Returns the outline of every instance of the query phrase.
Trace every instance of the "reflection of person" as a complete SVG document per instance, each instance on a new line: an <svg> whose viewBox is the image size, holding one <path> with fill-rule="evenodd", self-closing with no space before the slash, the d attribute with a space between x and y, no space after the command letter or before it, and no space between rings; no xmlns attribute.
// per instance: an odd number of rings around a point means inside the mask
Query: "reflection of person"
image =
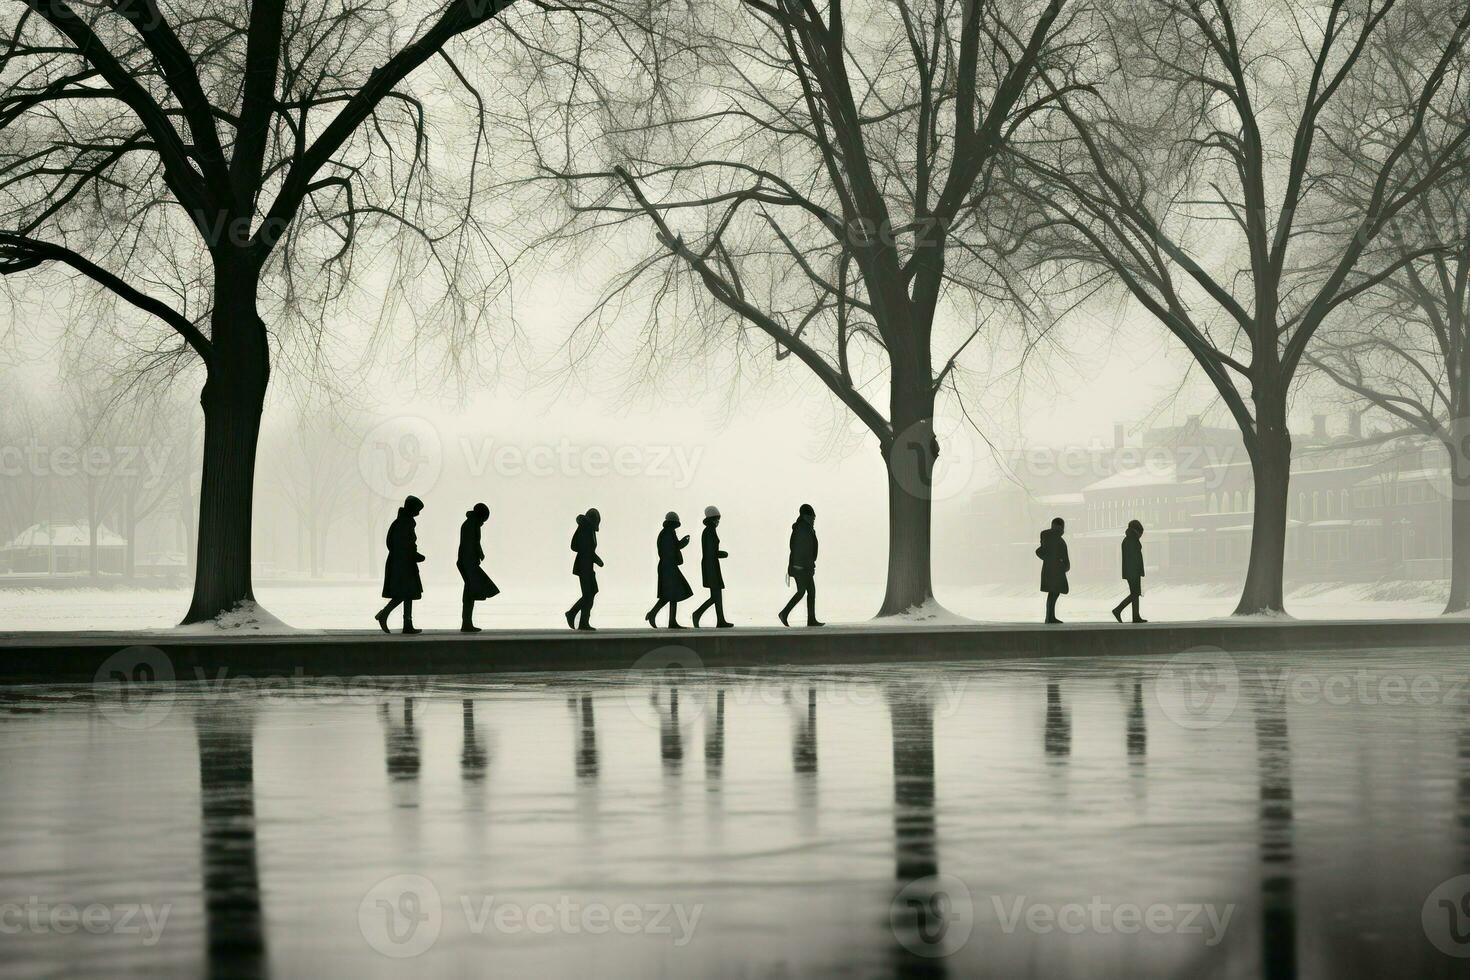
<svg viewBox="0 0 1470 980"><path fill-rule="evenodd" d="M734 624L727 621L723 609L722 594L724 587L720 560L728 556L726 552L720 549L720 541L717 530L721 515L716 507L710 506L705 509L704 528L701 541L702 547L701 569L702 583L710 591L710 597L693 613L693 625L698 627L701 616L713 606L717 617L717 627L729 628Z"/></svg>
<svg viewBox="0 0 1470 980"><path fill-rule="evenodd" d="M797 521L793 524L789 544L788 577L795 580L798 589L777 617L784 626L789 626L788 616L802 598L806 598L808 626L822 626L815 613L816 592L814 579L815 565L818 553L818 540L814 530L815 512L811 504L801 504Z"/></svg>
<svg viewBox="0 0 1470 980"><path fill-rule="evenodd" d="M1034 554L1043 561L1039 590L1047 594L1046 623L1061 623L1054 612L1058 595L1069 593L1067 574L1070 568L1067 546L1063 537L1065 522L1061 517L1053 518L1050 528L1041 532L1039 546Z"/></svg>
<svg viewBox="0 0 1470 980"><path fill-rule="evenodd" d="M412 625L412 602L422 597L422 585L418 565L425 557L417 552L415 519L425 506L419 498L409 495L399 510L387 533L386 542L387 551L382 596L391 600L375 617L383 632L388 633L387 617L401 603L403 607L403 633L412 635L423 632Z"/></svg>
<svg viewBox="0 0 1470 980"><path fill-rule="evenodd" d="M481 630L472 623L474 604L477 600L490 599L501 591L481 568L484 555L481 538L481 531L489 516L487 504L477 503L471 511L466 512L466 518L461 527L456 566L464 582L461 632L477 632Z"/></svg>
<svg viewBox="0 0 1470 980"><path fill-rule="evenodd" d="M1141 580L1145 573L1141 547L1141 537L1144 531L1143 525L1135 519L1129 522L1121 545L1122 577L1129 585L1129 594L1112 611L1114 618L1120 622L1122 610L1131 604L1132 610L1131 622L1142 623L1148 622L1140 616L1139 601L1141 594Z"/></svg>
<svg viewBox="0 0 1470 980"><path fill-rule="evenodd" d="M678 536L676 532L681 523L677 513L670 511L666 516L656 542L658 558L657 573L657 602L644 617L649 625L656 628L655 616L667 604L669 608L668 629L682 628L676 619L678 602L691 597L694 592L679 567L683 563L682 550L691 541L688 535Z"/></svg>
<svg viewBox="0 0 1470 980"><path fill-rule="evenodd" d="M575 629L590 631L596 629L590 625L590 614L598 589L596 567L605 564L597 554L597 533L600 526L600 512L595 508L591 508L584 514L577 517L577 529L572 537L570 547L576 554L572 572L578 577L581 589L581 597L565 614L568 626ZM580 623L576 619L580 612Z"/></svg>

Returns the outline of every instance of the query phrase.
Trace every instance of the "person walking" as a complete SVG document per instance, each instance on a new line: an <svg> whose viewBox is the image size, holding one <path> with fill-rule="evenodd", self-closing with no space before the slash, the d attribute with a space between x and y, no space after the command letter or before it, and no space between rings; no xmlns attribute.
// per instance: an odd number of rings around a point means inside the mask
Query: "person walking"
<svg viewBox="0 0 1470 980"><path fill-rule="evenodd" d="M484 556L481 538L482 529L488 518L490 510L482 501L466 513L466 520L461 524L456 566L464 582L461 632L471 633L481 631L472 622L475 601L492 598L500 592L498 588L481 567Z"/></svg>
<svg viewBox="0 0 1470 980"><path fill-rule="evenodd" d="M806 599L808 627L817 627L825 625L817 619L815 611L816 593L814 578L816 561L818 553L818 540L814 529L815 513L813 506L804 503L800 506L798 519L793 523L789 543L788 580L794 579L797 586L795 593L778 615L783 626L789 626L788 616L802 598Z"/></svg>
<svg viewBox="0 0 1470 980"><path fill-rule="evenodd" d="M676 532L681 525L680 519L676 512L669 511L666 516L656 541L658 559L657 572L657 602L644 617L651 627L657 628L655 616L667 604L669 608L668 629L682 629L676 618L678 602L691 597L694 592L679 567L683 563L682 550L691 541L688 535L678 536Z"/></svg>
<svg viewBox="0 0 1470 980"><path fill-rule="evenodd" d="M417 551L416 536L416 518L425 505L418 497L408 495L390 526L386 538L387 556L385 562L384 581L382 596L391 601L374 617L383 632L388 633L387 617L399 604L403 606L403 635L414 635L423 632L413 626L412 602L422 597L422 584L418 564L424 561L424 556Z"/></svg>
<svg viewBox="0 0 1470 980"><path fill-rule="evenodd" d="M570 547L576 554L572 571L578 577L582 595L565 614L568 627L582 631L595 631L590 624L590 615L598 589L596 569L604 564L597 552L597 534L600 527L600 512L595 508L590 508L585 514L576 516L577 528L572 537Z"/></svg>
<svg viewBox="0 0 1470 980"><path fill-rule="evenodd" d="M716 612L718 628L731 628L734 624L726 620L723 608L722 594L724 587L720 560L728 556L727 552L720 549L720 541L717 530L721 516L718 508L712 505L705 508L704 527L701 538L702 552L701 563L702 583L710 592L709 598L697 608L692 617L694 626L699 627L701 617L712 605Z"/></svg>
<svg viewBox="0 0 1470 980"><path fill-rule="evenodd" d="M1059 595L1069 593L1067 574L1070 568L1067 546L1063 537L1065 525L1063 518L1053 518L1050 528L1041 532L1039 546L1034 554L1043 561L1039 590L1047 594L1046 614L1045 623L1058 625L1062 622L1056 616L1055 607Z"/></svg>
<svg viewBox="0 0 1470 980"><path fill-rule="evenodd" d="M1136 623L1147 623L1140 615L1139 602L1141 595L1141 580L1145 573L1141 545L1141 537L1145 530L1140 521L1134 519L1129 522L1121 546L1122 578L1128 582L1129 594L1111 611L1116 621L1122 623L1121 614L1124 608L1131 605L1132 610L1131 622Z"/></svg>

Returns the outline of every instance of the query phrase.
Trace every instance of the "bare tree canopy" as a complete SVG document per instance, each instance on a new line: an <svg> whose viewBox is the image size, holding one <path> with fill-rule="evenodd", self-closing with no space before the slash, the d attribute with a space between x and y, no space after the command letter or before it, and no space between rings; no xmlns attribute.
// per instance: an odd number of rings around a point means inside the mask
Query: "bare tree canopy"
<svg viewBox="0 0 1470 980"><path fill-rule="evenodd" d="M246 4L148 0L35 0L9 5L0 22L0 274L14 275L58 263L168 326L178 343L159 346L160 357L189 354L203 365L204 458L194 599L185 621L205 620L253 598L250 577L251 488L262 405L271 371L272 341L294 323L321 324L326 304L352 283L355 245L396 234L419 249L399 274L434 271L442 291L429 313L441 326L464 331L449 346L462 348L494 279L482 272L485 237L474 214L476 161L487 149L479 95L456 61L454 42L498 15L510 0L461 0L411 5L355 0L259 0ZM435 122L455 116L457 128Z"/></svg>
<svg viewBox="0 0 1470 980"><path fill-rule="evenodd" d="M650 230L653 247L628 261L593 316L639 303L647 310L647 348L653 361L718 344L798 361L875 436L889 473L889 566L883 614L898 613L931 599L930 532L936 397L953 382L960 356L994 321L1026 325L1036 287L1009 261L1026 233L992 192L1012 145L1034 138L1046 113L1071 89L1070 72L1087 45L1090 10L1083 2L970 3L954 0L847 3L810 0L713 0L707 3L640 6L628 29L645 31L657 56L642 73L592 85L581 74L589 54L578 38L545 38L541 70L520 98L522 133L544 181L557 188L574 218L549 236L553 243L634 223Z"/></svg>
<svg viewBox="0 0 1470 980"><path fill-rule="evenodd" d="M1438 168L1449 171L1388 223L1384 235L1390 255L1399 260L1391 275L1355 299L1349 313L1332 318L1317 335L1306 356L1311 365L1394 425L1386 437L1409 434L1428 438L1445 452L1452 517L1450 585L1446 613L1470 609L1470 226L1465 217L1470 201L1470 146L1459 144L1459 160L1441 161L1442 148L1470 125L1470 57L1462 50L1447 72L1442 96L1431 104L1421 133L1404 151L1405 173L1430 178ZM1409 65L1435 55L1434 49L1401 44L1378 55L1378 68L1340 109L1354 117L1356 126L1371 134L1382 126L1378 105L1402 103L1417 80ZM1373 189L1357 181L1334 188L1344 208L1360 208ZM1345 145L1342 152L1356 152L1356 146Z"/></svg>
<svg viewBox="0 0 1470 980"><path fill-rule="evenodd" d="M1324 321L1425 253L1395 250L1390 229L1463 163L1468 129L1431 125L1438 105L1463 105L1465 92L1447 81L1470 28L1470 7L1436 0L1340 0L1308 7L1289 2L1139 0L1110 9L1106 43L1098 51L1100 79L1094 92L1064 99L1071 136L1026 155L1029 175L1017 187L1056 222L1051 255L1064 263L1108 273L1187 347L1240 427L1256 483L1251 559L1237 613L1280 611L1291 439L1287 427L1288 396L1310 341ZM1377 90L1370 113L1336 111L1371 88ZM1405 83L1393 88L1376 82L1396 70ZM1354 207L1342 206L1347 188L1357 190ZM1394 55L1408 46L1423 56Z"/></svg>

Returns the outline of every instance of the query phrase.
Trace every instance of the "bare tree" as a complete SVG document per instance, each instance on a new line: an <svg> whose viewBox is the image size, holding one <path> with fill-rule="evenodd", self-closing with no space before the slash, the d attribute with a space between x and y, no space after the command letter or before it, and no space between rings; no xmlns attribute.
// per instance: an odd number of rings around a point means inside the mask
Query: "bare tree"
<svg viewBox="0 0 1470 980"><path fill-rule="evenodd" d="M434 124L441 114L478 109L480 96L454 59L455 40L498 16L511 0L428 0L408 7L385 0L258 0L244 5L197 0L26 0L0 18L0 274L14 275L57 264L172 330L152 353L161 362L202 364L204 433L194 592L185 622L205 620L253 598L250 567L252 486L261 412L271 372L273 339L304 318L321 329L321 312L351 281L356 245L393 239L418 248L392 269L402 280L428 268L440 281L441 293L426 316L457 331L475 328L488 287L481 275L483 234L473 216L475 160L486 145L477 116L454 132ZM446 178L441 163L457 153L471 162Z"/></svg>
<svg viewBox="0 0 1470 980"><path fill-rule="evenodd" d="M1252 550L1237 615L1282 610L1282 582L1291 446L1287 422L1289 395L1312 336L1336 311L1422 256L1395 251L1389 239L1392 225L1460 164L1468 132L1426 128L1436 101L1453 96L1443 85L1470 28L1470 7L1436 0L1338 0L1307 8L1288 0L1259 4L1227 0L1166 0L1122 4L1109 19L1108 44L1099 54L1113 74L1089 96L1064 100L1073 132L1042 152L1028 153L1028 177L1016 189L1041 205L1056 225L1052 257L1109 274L1187 347L1240 427L1255 479ZM1372 106L1374 126L1355 126L1331 111L1362 74L1378 69L1368 50L1410 40L1432 56L1401 65L1408 83L1401 97ZM1422 165L1411 165L1410 148L1430 134L1437 138ZM1364 188L1355 208L1342 207L1341 187Z"/></svg>
<svg viewBox="0 0 1470 980"><path fill-rule="evenodd" d="M521 124L543 180L558 189L574 218L549 236L554 243L611 229L627 240L630 220L652 228L654 248L635 252L583 326L599 327L631 303L644 306L646 352L656 365L721 349L797 361L875 436L889 477L888 583L880 614L899 613L932 599L930 548L936 398L954 388L958 359L991 319L1024 324L1035 294L1008 260L1018 234L991 193L1011 145L1031 138L1038 118L1070 87L1048 90L1039 73L1065 77L1082 49L1083 0L994 3L945 0L851 3L834 0L713 0L697 5L662 4L647 19L656 71L595 86L557 65L580 65L587 49L580 38L549 39L537 50L553 52L521 98ZM562 105L559 127L545 122L550 104Z"/></svg>
<svg viewBox="0 0 1470 980"><path fill-rule="evenodd" d="M302 415L289 431L281 433L277 445L282 477L281 490L297 517L299 542L307 551L306 569L311 578L319 578L325 569L327 541L334 526L350 515L354 496L362 491L361 482L356 479L357 456L356 449L364 432L323 411L312 411Z"/></svg>
<svg viewBox="0 0 1470 980"><path fill-rule="evenodd" d="M1393 421L1394 428L1376 440L1413 434L1444 450L1448 464L1448 494L1451 512L1451 576L1445 613L1470 609L1470 223L1465 218L1470 199L1470 160L1462 158L1456 171L1432 186L1387 225L1386 240L1403 263L1374 289L1356 298L1351 315L1337 318L1319 332L1306 356L1309 363L1344 389ZM1439 163L1439 149L1447 136L1470 125L1470 61L1463 52L1447 74L1443 97L1432 104L1422 131L1403 155L1408 172L1429 176ZM1415 79L1404 67L1413 50L1398 44L1390 51L1377 51L1377 71L1366 80L1347 107L1358 127L1371 136L1382 127L1374 103L1401 101ZM1372 189L1357 183L1337 187L1344 207L1356 207ZM1347 144L1343 152L1356 152L1356 145Z"/></svg>

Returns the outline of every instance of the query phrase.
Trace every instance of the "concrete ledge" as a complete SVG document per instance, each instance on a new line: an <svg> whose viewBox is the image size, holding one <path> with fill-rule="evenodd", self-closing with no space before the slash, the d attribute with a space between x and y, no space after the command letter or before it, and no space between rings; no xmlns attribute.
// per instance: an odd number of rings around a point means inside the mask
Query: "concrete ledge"
<svg viewBox="0 0 1470 980"><path fill-rule="evenodd" d="M1007 624L896 628L860 624L809 629L602 630L588 634L569 631L488 631L467 636L456 631L428 631L415 638L357 630L293 635L184 635L161 631L125 633L0 633L0 684L92 682L110 658L127 648L142 647L136 657L164 667L177 680L204 680L221 677L345 677L616 669L677 663L715 667L856 664L929 661L975 661L1090 656L1170 655L1198 647L1215 647L1229 652L1294 651L1336 652L1381 649L1470 648L1470 618L1363 621L1202 621L1119 626L1114 624Z"/></svg>

